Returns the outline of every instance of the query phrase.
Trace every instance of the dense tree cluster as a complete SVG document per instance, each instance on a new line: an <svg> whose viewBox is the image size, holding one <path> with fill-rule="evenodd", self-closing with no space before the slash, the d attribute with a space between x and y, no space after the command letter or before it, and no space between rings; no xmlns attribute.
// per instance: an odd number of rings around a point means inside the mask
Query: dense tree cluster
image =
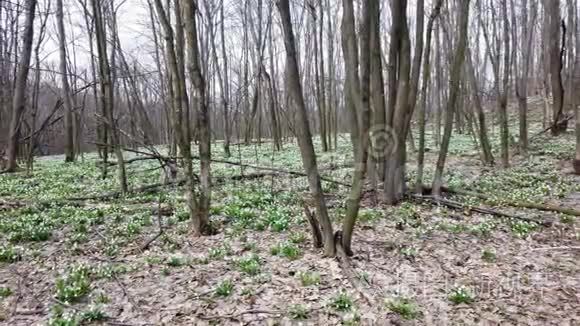
<svg viewBox="0 0 580 326"><path fill-rule="evenodd" d="M273 150L280 150L287 140L297 138L316 213L315 233L321 233L326 256L334 256L338 247L349 255L361 199L370 186L386 204L397 204L409 192L423 193L425 142L428 130L440 148L431 188L435 195L440 195L451 133L470 133L479 149L482 165L496 164L489 133L499 126L499 165L508 168L513 155L526 156L531 137L528 130L528 99L534 95L544 102L543 129L555 136L565 132L569 122L578 112L580 88L580 37L578 2L571 0L437 0L433 1L327 0L246 0L242 1L220 0L76 0L17 0L0 2L0 139L4 173L16 172L23 161L30 172L36 155L63 153L65 162L77 161L86 151L97 150L102 161L102 175L106 178L109 164L115 164L121 194L130 191L124 155L127 149L143 151L158 159L162 165L180 165L185 177L185 196L195 236L212 232L210 222L212 146L222 146L226 156L232 156L232 143L272 144ZM341 231L334 232L322 190L313 141L320 141L323 152L335 150L340 133L350 133L354 160L351 187ZM122 43L123 8L130 5L141 6L148 21L139 27L149 41L146 61ZM407 155L418 150L418 166L415 186L406 182ZM517 129L510 120L511 102L517 103ZM577 131L576 170L580 174L580 135ZM54 41L58 56L46 53L45 46ZM154 145L167 144L167 153L159 153ZM413 135L412 130L418 130L418 149ZM57 38L46 37L54 27Z"/></svg>

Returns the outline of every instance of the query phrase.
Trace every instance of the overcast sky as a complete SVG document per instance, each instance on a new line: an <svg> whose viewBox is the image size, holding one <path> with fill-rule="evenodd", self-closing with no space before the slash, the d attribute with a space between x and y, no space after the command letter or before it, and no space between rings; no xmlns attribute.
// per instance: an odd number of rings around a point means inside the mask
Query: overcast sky
<svg viewBox="0 0 580 326"><path fill-rule="evenodd" d="M148 27L150 23L149 13L146 0L126 0L120 7L118 14L118 25L121 42L124 52L138 59L146 64L151 62L151 58L150 54L152 47L151 34ZM77 62L79 66L86 66L88 62L89 45L83 17L83 11L77 0L65 0L65 20L71 20L73 29L68 22L64 22L67 35L67 41L69 44L74 43L77 53ZM56 32L56 15L51 15L48 22L46 40L43 49L46 59L47 64L58 64L58 35ZM46 11L47 0L41 0L39 3L41 11ZM52 5L51 12L54 12L55 0L52 0ZM40 25L40 18L35 22ZM71 51L70 45L68 50Z"/></svg>

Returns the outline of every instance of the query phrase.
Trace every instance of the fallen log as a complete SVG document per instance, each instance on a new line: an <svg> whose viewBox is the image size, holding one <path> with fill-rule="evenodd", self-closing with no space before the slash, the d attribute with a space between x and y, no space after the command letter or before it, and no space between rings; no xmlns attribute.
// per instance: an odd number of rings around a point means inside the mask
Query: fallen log
<svg viewBox="0 0 580 326"><path fill-rule="evenodd" d="M272 169L272 173L259 173L243 175L236 175L228 177L215 177L213 185L220 185L230 180L247 180L263 178L263 177L281 175L288 171L292 175L306 176L307 175L297 172ZM163 183L157 183L134 188L129 191L128 194L134 194L138 193L151 192L163 187L176 185L181 186L185 184L186 179L180 179ZM72 197L66 198L65 201L73 201L100 200L106 200L119 198L123 194L119 191L106 193L92 196ZM334 183L345 186L349 185L330 179L322 178L327 182Z"/></svg>
<svg viewBox="0 0 580 326"><path fill-rule="evenodd" d="M171 182L159 183L134 188L127 194L134 194L138 193L149 192L157 189L162 187L174 185L181 185L185 184L185 179L179 179ZM114 191L116 192L111 192L103 194L92 196L76 197L72 197L65 199L68 201L75 201L98 200L104 200L113 199L121 197L122 193L119 191Z"/></svg>
<svg viewBox="0 0 580 326"><path fill-rule="evenodd" d="M469 212L471 211L479 213L507 218L520 220L525 222L538 224L546 227L550 227L553 223L552 221L546 220L543 221L518 215L515 215L491 209L480 207L473 207L465 204L440 197L427 195L421 195L413 194L412 197L417 200L431 202L429 203L439 204L453 209L465 211Z"/></svg>
<svg viewBox="0 0 580 326"><path fill-rule="evenodd" d="M219 159L211 159L210 161L214 163L219 163L229 165L238 166L246 168L250 168L262 171L268 171L277 173L282 174L292 175L300 177L309 177L306 173L301 172L270 167L259 166L245 163ZM151 159L155 159L166 162L167 161L178 159L174 157L168 157L155 153L150 153L128 148L122 148L125 150L139 154L145 155ZM351 185L346 183L335 180L323 176L319 176L321 180L327 182L339 185L346 187L350 187ZM200 160L199 156L194 155L191 159ZM146 158L139 158L139 160L143 160Z"/></svg>
<svg viewBox="0 0 580 326"><path fill-rule="evenodd" d="M534 209L542 211L555 212L565 214L567 215L580 216L580 211L570 208L562 207L548 204L544 204L527 202L504 202L505 205L519 208ZM447 187L442 187L442 191L447 193L478 198L484 200L491 200L488 196L480 193L461 190L454 189Z"/></svg>
<svg viewBox="0 0 580 326"><path fill-rule="evenodd" d="M2 210L6 210L18 208L28 205L26 203L19 201L13 201L1 200L0 198L0 211Z"/></svg>

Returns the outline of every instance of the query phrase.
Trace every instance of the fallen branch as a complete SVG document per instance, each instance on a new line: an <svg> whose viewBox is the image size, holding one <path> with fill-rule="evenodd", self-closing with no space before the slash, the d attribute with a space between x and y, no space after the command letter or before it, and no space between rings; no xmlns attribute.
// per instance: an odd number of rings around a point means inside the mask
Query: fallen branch
<svg viewBox="0 0 580 326"><path fill-rule="evenodd" d="M531 137L529 138L529 142L530 141L539 136L555 128L559 128L563 126L569 122L574 116L575 115L570 115L568 116L567 116L563 119L551 124L551 125L546 128L543 130L535 134Z"/></svg>
<svg viewBox="0 0 580 326"><path fill-rule="evenodd" d="M154 157L136 157L134 158L133 158L125 160L124 161L125 164L130 164L136 162L152 160L158 160L158 158ZM114 166L118 164L116 161L108 161L107 164L109 166ZM104 162L98 162L98 164L104 164Z"/></svg>
<svg viewBox="0 0 580 326"><path fill-rule="evenodd" d="M254 309L250 309L252 310L248 310L237 313L222 315L209 315L211 316L198 315L197 317L204 320L227 319L232 319L236 320L240 317L244 315L251 314L265 314L274 315L281 314L284 312L280 310L274 310Z"/></svg>
<svg viewBox="0 0 580 326"><path fill-rule="evenodd" d="M570 215L576 216L580 216L580 211L570 208L561 207L553 205L527 202L504 202L505 205L514 207L532 209L543 211L555 212ZM490 200L491 199L487 196L481 193L459 190L446 187L442 187L443 192L464 196L469 196L477 198L484 200Z"/></svg>
<svg viewBox="0 0 580 326"><path fill-rule="evenodd" d="M447 207L463 211L471 211L489 215L503 217L513 219L521 220L526 222L533 223L549 227L554 223L551 221L542 221L535 219L530 218L517 215L510 214L503 212L491 209L480 207L474 207L458 202L447 199L441 197L420 195L413 194L412 198L423 201L427 201L433 203L443 205Z"/></svg>
<svg viewBox="0 0 580 326"><path fill-rule="evenodd" d="M580 250L580 247L575 247L563 246L561 247L549 247L533 248L532 251L536 251L551 250Z"/></svg>
<svg viewBox="0 0 580 326"><path fill-rule="evenodd" d="M150 245L164 233L164 230L162 222L162 213L161 200L159 200L158 205L158 212L157 216L158 228L158 233L144 244L140 249L142 252L148 249Z"/></svg>
<svg viewBox="0 0 580 326"><path fill-rule="evenodd" d="M276 172L276 173L285 174L303 177L309 177L306 173L296 171L280 169L269 167L265 167L246 164L239 162L235 162L226 160L212 159L212 162L225 164L244 167L247 168L252 168L258 170ZM351 187L350 184L345 183L321 176L319 178L323 181L339 185L346 187ZM193 158L199 160L199 156L193 156Z"/></svg>
<svg viewBox="0 0 580 326"><path fill-rule="evenodd" d="M280 174L294 175L300 177L309 177L306 173L295 171L275 168L271 167L267 167L259 166L226 160L216 159L209 160L214 163L219 163L229 165L238 166L246 168L250 168L263 171L268 171ZM166 157L159 154L145 152L129 148L123 148L124 150L139 154L145 155L151 159L155 159L163 161L174 160L178 158ZM327 182L347 187L352 185L321 176L320 177L321 180ZM192 159L199 160L199 156L192 156ZM143 160L146 158L139 158L139 160Z"/></svg>
<svg viewBox="0 0 580 326"><path fill-rule="evenodd" d="M44 120L41 124L39 128L23 138L19 140L21 142L29 140L32 137L36 137L36 135L40 133L47 127L51 126L61 120L64 116L57 117L54 121L50 121L56 112L63 106L64 102L62 98L59 98L56 102L52 110L48 116ZM91 82L78 89L74 91L72 95L75 95L95 85L95 82Z"/></svg>
<svg viewBox="0 0 580 326"><path fill-rule="evenodd" d="M129 193L133 194L152 191L162 187L174 185L181 185L185 184L185 179L181 179L177 180L163 183L159 183L148 185L143 186L132 189ZM114 191L116 192L112 192L99 195L92 196L76 197L72 197L65 199L68 201L75 201L98 200L105 200L118 198L123 194L119 191Z"/></svg>
<svg viewBox="0 0 580 326"><path fill-rule="evenodd" d="M1 210L5 210L12 209L22 207L27 205L28 204L20 201L12 201L0 200L0 212Z"/></svg>
<svg viewBox="0 0 580 326"><path fill-rule="evenodd" d="M127 194L134 194L146 192L151 192L160 188L171 186L175 185L180 186L184 185L186 181L185 179L177 179L177 180L161 183L157 183L143 186L131 189ZM230 180L235 180L256 179L277 174L265 173L257 173L259 174L240 175L236 175L229 177L216 177L213 184L214 186L223 184ZM123 194L119 191L115 191L111 192L92 196L72 197L65 199L67 201L75 201L98 200L108 200L118 198Z"/></svg>

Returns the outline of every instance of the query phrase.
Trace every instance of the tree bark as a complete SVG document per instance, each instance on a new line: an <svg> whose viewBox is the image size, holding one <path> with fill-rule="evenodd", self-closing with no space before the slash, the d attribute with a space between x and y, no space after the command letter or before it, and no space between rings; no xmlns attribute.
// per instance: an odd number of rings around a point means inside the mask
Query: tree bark
<svg viewBox="0 0 580 326"><path fill-rule="evenodd" d="M350 123L350 136L353 149L353 156L356 162L361 162L358 158L360 143L359 134L360 127L358 124L359 119L357 115L356 103L359 99L354 97L361 93L358 89L360 86L358 64L358 47L355 32L355 26L354 11L352 1L348 0L343 0L343 11L341 31L342 35L342 45L344 61L348 62L347 66L345 82L344 83L345 109L347 113L349 121L358 123Z"/></svg>
<svg viewBox="0 0 580 326"><path fill-rule="evenodd" d="M481 145L482 159L484 165L492 166L494 163L494 159L491 146L489 140L486 121L480 94L472 58L469 47L467 50L467 67L466 65L467 75L472 93L473 104L476 112L478 126L477 130L478 130L479 141Z"/></svg>
<svg viewBox="0 0 580 326"><path fill-rule="evenodd" d="M343 222L342 235L342 247L347 255L352 255L351 245L352 239L352 235L358 214L366 176L368 155L370 116L370 59L371 51L370 40L372 16L373 11L378 11L379 5L379 0L364 0L363 5L362 20L360 28L360 64L361 70L360 87L353 88L349 91L354 92L360 90L360 94L353 94L355 98L360 99L357 103L356 107L358 114L354 114L359 118L355 121L351 121L351 124L357 124L360 129L358 153L356 157L360 160L355 162L355 169L352 180L352 187L347 202L346 214ZM352 9L352 0L343 0L344 10ZM345 61L345 68L348 72L351 62ZM352 78L354 72L350 71L347 78ZM354 86L354 79L349 82Z"/></svg>
<svg viewBox="0 0 580 326"><path fill-rule="evenodd" d="M23 116L25 109L27 81L32 52L32 46L34 35L34 21L36 10L37 0L26 0L26 16L24 28L24 32L22 54L18 66L18 72L16 76L14 94L12 102L12 114L9 131L9 142L8 146L6 172L15 172L18 168L17 159L19 146L20 130Z"/></svg>
<svg viewBox="0 0 580 326"><path fill-rule="evenodd" d="M57 0L56 12L59 44L59 51L62 94L62 98L64 99L64 106L65 112L64 116L65 132L65 162L71 162L75 161L74 134L73 107L72 96L71 98L68 76L67 62L66 39L64 24L63 0Z"/></svg>
<svg viewBox="0 0 580 326"><path fill-rule="evenodd" d="M523 28L523 37L522 58L523 71L520 78L517 78L516 95L518 100L519 116L519 138L520 150L523 155L526 156L528 151L528 132L527 113L528 109L527 105L528 89L529 76L530 66L533 60L533 48L534 30L537 14L537 4L535 0L523 0L522 9L522 23L525 28ZM528 1L530 1L529 12L528 11Z"/></svg>
<svg viewBox="0 0 580 326"><path fill-rule="evenodd" d="M294 37L288 0L279 0L277 3L281 18L284 36L284 41L286 52L286 81L289 93L297 109L299 128L297 135L303 163L308 178L311 194L316 207L317 213L323 234L324 240L325 255L331 257L335 255L335 246L333 230L331 222L329 218L326 204L322 190L319 171L312 141L310 128L300 80Z"/></svg>
<svg viewBox="0 0 580 326"><path fill-rule="evenodd" d="M560 27L561 20L560 17L560 0L544 0L544 8L545 18L544 22L548 37L546 43L549 66L550 81L552 88L553 101L552 112L552 126L551 131L552 135L557 136L563 131L562 127L557 123L562 119L564 100L564 91L561 72L563 66L560 45L561 34Z"/></svg>
<svg viewBox="0 0 580 326"><path fill-rule="evenodd" d="M188 62L187 65L191 82L193 86L192 102L198 106L196 111L198 123L200 168L200 181L199 204L197 214L192 220L193 224L193 231L194 235L200 235L208 232L209 222L209 214L211 195L211 142L209 110L207 102L205 80L201 70L197 33L196 19L197 5L193 0L181 0L184 17L183 16L187 45Z"/></svg>
<svg viewBox="0 0 580 326"><path fill-rule="evenodd" d="M224 122L224 152L227 158L231 156L230 148L231 134L230 120L229 113L230 94L229 87L229 76L228 59L226 51L225 29L225 25L224 8L225 7L224 0L221 0L220 16L221 22L220 27L221 45L221 49L223 64L223 79L224 83L222 85L223 98Z"/></svg>
<svg viewBox="0 0 580 326"><path fill-rule="evenodd" d="M381 40L380 21L380 5L371 10L372 20L370 26L370 62L371 68L370 85L371 103L372 125L370 136L372 140L370 144L372 154L370 158L373 169L377 172L376 177L383 182L384 179L385 167L383 154L387 152L388 141L386 131L386 114L382 56ZM371 4L375 5L374 0Z"/></svg>
<svg viewBox="0 0 580 326"><path fill-rule="evenodd" d="M117 172L119 185L122 193L126 193L128 189L123 154L120 145L119 134L114 117L114 92L110 66L108 61L107 50L106 32L103 19L101 3L96 0L91 0L93 9L94 24L97 41L97 48L99 56L99 70L101 90L101 104L105 108L106 116L101 118L105 120L111 131L111 144L118 162Z"/></svg>
<svg viewBox="0 0 580 326"><path fill-rule="evenodd" d="M419 146L417 160L417 168L416 187L415 191L420 195L423 191L423 179L424 163L425 145L426 103L428 86L431 72L430 62L431 56L431 42L434 23L438 16L444 0L438 0L435 4L432 12L429 18L427 26L427 33L425 45L426 47L421 90L421 100L419 104L418 118L419 130Z"/></svg>
<svg viewBox="0 0 580 326"><path fill-rule="evenodd" d="M435 196L441 196L442 178L453 126L453 118L460 87L461 73L465 57L467 45L467 37L469 17L469 0L465 0L460 2L459 21L459 33L456 51L454 56L450 74L449 87L449 98L445 109L446 116L444 129L444 133L435 172L432 188Z"/></svg>
<svg viewBox="0 0 580 326"><path fill-rule="evenodd" d="M392 71L389 72L389 80L390 88L387 112L387 126L394 136L394 140L391 149L385 157L384 201L391 205L396 203L402 199L405 191L405 173L406 145L409 111L409 96L411 84L411 55L409 31L406 17L407 5L406 0L397 0L391 2L393 16L393 25L391 31L391 47L389 58Z"/></svg>
<svg viewBox="0 0 580 326"><path fill-rule="evenodd" d="M580 104L580 47L580 17L576 15L575 38L575 48L576 52L575 59L575 64L574 81L576 92L574 92L572 99L572 105L574 109L575 115L576 148L575 155L574 168L576 174L580 175L580 109L578 104ZM578 13L578 3L576 2L575 8L575 12Z"/></svg>

